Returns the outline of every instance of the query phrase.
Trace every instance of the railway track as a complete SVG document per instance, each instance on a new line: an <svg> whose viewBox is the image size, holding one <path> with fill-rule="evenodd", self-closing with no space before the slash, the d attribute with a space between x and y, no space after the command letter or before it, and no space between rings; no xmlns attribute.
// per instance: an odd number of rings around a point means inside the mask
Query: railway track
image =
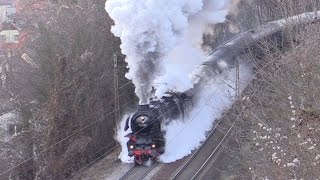
<svg viewBox="0 0 320 180"><path fill-rule="evenodd" d="M174 180L192 179L190 180L198 179L202 174L206 172L205 170L208 166L214 159L219 153L221 148L222 143L226 140L235 124L238 118L232 122L228 121L222 121L223 118L220 118L218 122L216 123L214 127L210 132L207 138L203 143L200 148L197 149L190 157L169 179ZM239 114L242 114L243 110L242 112Z"/></svg>
<svg viewBox="0 0 320 180"><path fill-rule="evenodd" d="M157 163L155 163L150 166L146 166L134 165L121 177L120 176L119 180L130 180L134 179L135 180L143 180L157 165Z"/></svg>

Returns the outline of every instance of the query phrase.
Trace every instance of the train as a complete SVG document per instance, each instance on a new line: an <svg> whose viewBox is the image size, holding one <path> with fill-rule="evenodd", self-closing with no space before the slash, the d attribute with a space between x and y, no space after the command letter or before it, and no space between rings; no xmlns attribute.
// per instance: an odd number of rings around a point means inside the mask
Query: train
<svg viewBox="0 0 320 180"><path fill-rule="evenodd" d="M170 120L172 120L185 117L186 111L192 105L192 101L185 93L171 92L167 92L164 96L159 99L155 98L151 98L149 104L139 105L137 111L127 118L124 129L126 132L131 126L131 132L124 137L130 138L127 143L128 156L132 157L133 155L135 164L140 165L144 164L150 160L153 162L157 161L159 156L165 152L165 147L166 141L164 136L165 132L162 126Z"/></svg>

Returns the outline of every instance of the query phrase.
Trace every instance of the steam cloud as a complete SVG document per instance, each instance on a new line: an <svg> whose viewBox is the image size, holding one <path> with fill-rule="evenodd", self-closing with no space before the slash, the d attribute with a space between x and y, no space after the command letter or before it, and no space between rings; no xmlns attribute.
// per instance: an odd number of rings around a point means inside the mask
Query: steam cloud
<svg viewBox="0 0 320 180"><path fill-rule="evenodd" d="M151 93L152 87L156 88L156 96L161 97L167 90L179 91L183 91L191 88L193 84L188 75L203 61L204 53L201 47L203 34L208 25L224 21L228 11L228 6L229 0L133 0L107 0L105 8L115 23L111 30L113 34L121 39L121 47L122 53L126 55L129 71L125 76L132 81L136 87L135 91L140 100L140 104L148 103Z"/></svg>
<svg viewBox="0 0 320 180"><path fill-rule="evenodd" d="M193 87L192 79L190 76L197 66L201 64L205 57L205 53L202 48L203 42L203 35L210 25L224 21L230 7L236 1L228 0L107 0L106 5L106 10L115 23L112 29L113 34L121 39L121 47L122 53L126 55L129 71L126 75L128 79L132 80L136 87L135 91L140 100L140 104L148 103L151 94L152 86L156 89L155 96L160 97L169 90L182 92ZM166 163L175 161L191 153L192 150L200 146L201 142L206 139L206 132L212 128L213 121L221 115L222 111L230 106L234 99L235 92L231 87L235 87L235 70L228 71L223 74L212 79L212 84L203 89L203 91L198 93L199 100L190 114L190 118L172 121L167 125L163 126L166 133L165 137L167 142L165 154L160 157L161 161ZM128 157L126 143L129 139L124 137L131 130L129 129L126 133L123 129L126 117L124 117L121 122L116 139L121 143L122 151L119 156L122 162L133 162L133 158ZM243 84L250 78L250 68L245 68L248 66L242 66L241 77Z"/></svg>
<svg viewBox="0 0 320 180"><path fill-rule="evenodd" d="M164 154L160 156L160 161L164 163L169 163L180 159L192 153L193 150L199 147L206 138L206 132L211 131L213 123L216 119L221 117L223 111L229 108L235 100L235 95L236 79L237 77L235 68L231 69L226 69L223 74L218 75L210 80L207 86L203 88L201 92L198 93L197 98L198 100L188 116L183 119L173 120L167 124L163 123L162 127L165 132L166 145ZM116 138L121 145L122 149L119 157L122 162L130 163L134 162L133 157L129 157L126 142L130 139L123 136L132 131L129 129L126 133L124 130L125 122L128 115L125 115L120 124ZM240 64L240 76L239 80L240 88L241 92L251 80L253 76L252 73L252 65L243 61Z"/></svg>

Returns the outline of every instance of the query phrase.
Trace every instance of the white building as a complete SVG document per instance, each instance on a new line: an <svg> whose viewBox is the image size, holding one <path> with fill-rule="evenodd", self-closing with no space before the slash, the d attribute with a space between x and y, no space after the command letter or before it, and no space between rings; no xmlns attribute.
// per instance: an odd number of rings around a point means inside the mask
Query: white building
<svg viewBox="0 0 320 180"><path fill-rule="evenodd" d="M20 34L16 27L12 24L12 18L11 18L16 12L16 10L13 3L13 0L0 0L0 25L0 44L14 44L18 43L19 38L19 34Z"/></svg>
<svg viewBox="0 0 320 180"><path fill-rule="evenodd" d="M14 44L19 43L19 34L20 34L18 30L14 30L14 29L12 30L2 30L0 33L0 42L7 44Z"/></svg>
<svg viewBox="0 0 320 180"><path fill-rule="evenodd" d="M11 112L9 112L2 115L0 115L0 142L5 142L9 141L12 136L16 136L21 130L21 126L18 122L18 120L19 118L17 113L13 111Z"/></svg>
<svg viewBox="0 0 320 180"><path fill-rule="evenodd" d="M10 16L11 17L14 13L15 15L16 10L13 4L12 0L0 0L0 23L6 22L10 22L11 20Z"/></svg>

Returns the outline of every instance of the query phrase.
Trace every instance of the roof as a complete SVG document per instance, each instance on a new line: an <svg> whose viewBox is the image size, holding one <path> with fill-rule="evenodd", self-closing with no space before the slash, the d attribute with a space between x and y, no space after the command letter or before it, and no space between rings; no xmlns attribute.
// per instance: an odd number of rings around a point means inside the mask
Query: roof
<svg viewBox="0 0 320 180"><path fill-rule="evenodd" d="M11 23L5 22L3 22L0 26L0 31L9 30L17 30L16 26Z"/></svg>
<svg viewBox="0 0 320 180"><path fill-rule="evenodd" d="M12 5L13 4L13 0L0 0L0 5Z"/></svg>
<svg viewBox="0 0 320 180"><path fill-rule="evenodd" d="M41 10L45 9L48 5L48 1L46 0L39 0L33 3L26 6L25 4L27 4L22 2L26 0L14 0L14 5L16 9L16 11L17 13L22 12L33 11L38 9Z"/></svg>

